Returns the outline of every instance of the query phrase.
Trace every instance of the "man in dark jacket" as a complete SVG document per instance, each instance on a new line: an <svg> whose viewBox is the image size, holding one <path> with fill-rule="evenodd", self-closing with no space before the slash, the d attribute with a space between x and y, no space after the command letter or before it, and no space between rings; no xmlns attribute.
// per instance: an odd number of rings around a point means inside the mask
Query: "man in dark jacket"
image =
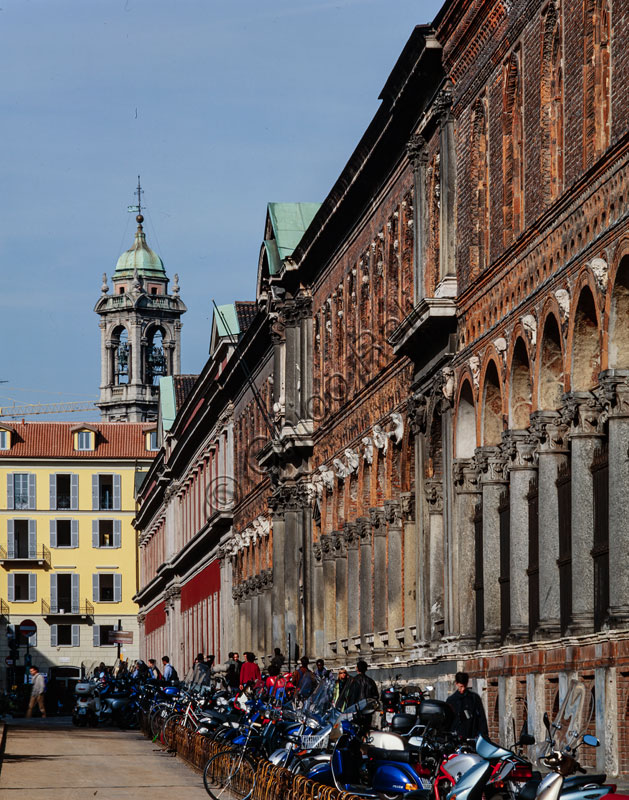
<svg viewBox="0 0 629 800"><path fill-rule="evenodd" d="M359 660L356 665L357 673L352 681L349 692L348 704L351 705L363 699L371 699L378 700L379 696L377 685L373 679L366 674L368 666L364 660Z"/></svg>
<svg viewBox="0 0 629 800"><path fill-rule="evenodd" d="M453 731L459 734L464 739L474 739L479 733L488 738L488 727L484 708L480 696L468 688L469 676L466 672L457 672L455 676L456 691L448 698L447 702L453 709L455 713L455 719L453 725Z"/></svg>

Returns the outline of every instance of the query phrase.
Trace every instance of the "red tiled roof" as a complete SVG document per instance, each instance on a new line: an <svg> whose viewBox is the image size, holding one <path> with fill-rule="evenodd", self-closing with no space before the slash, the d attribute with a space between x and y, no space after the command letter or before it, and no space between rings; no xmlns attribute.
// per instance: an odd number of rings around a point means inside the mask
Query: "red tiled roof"
<svg viewBox="0 0 629 800"><path fill-rule="evenodd" d="M0 451L0 459L25 458L68 458L85 459L154 458L155 452L146 450L145 423L85 423L86 428L96 430L96 449L92 451L74 451L72 431L81 426L73 422L32 422L16 423L12 422L11 446L10 450Z"/></svg>
<svg viewBox="0 0 629 800"><path fill-rule="evenodd" d="M198 378L198 375L186 374L181 374L179 375L174 375L173 378L174 385L176 410L179 411L189 393L192 389Z"/></svg>
<svg viewBox="0 0 629 800"><path fill-rule="evenodd" d="M245 332L257 314L257 305L256 301L237 301L234 303L238 321L241 335Z"/></svg>

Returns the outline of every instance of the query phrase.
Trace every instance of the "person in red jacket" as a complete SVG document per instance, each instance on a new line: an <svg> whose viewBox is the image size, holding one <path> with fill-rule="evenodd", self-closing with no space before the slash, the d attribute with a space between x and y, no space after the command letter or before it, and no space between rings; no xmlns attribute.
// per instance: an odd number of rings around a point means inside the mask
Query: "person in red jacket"
<svg viewBox="0 0 629 800"><path fill-rule="evenodd" d="M255 656L253 652L248 652L245 654L246 660L243 664L240 671L240 687L241 689L251 682L255 686L259 685L261 678L260 668L255 663Z"/></svg>

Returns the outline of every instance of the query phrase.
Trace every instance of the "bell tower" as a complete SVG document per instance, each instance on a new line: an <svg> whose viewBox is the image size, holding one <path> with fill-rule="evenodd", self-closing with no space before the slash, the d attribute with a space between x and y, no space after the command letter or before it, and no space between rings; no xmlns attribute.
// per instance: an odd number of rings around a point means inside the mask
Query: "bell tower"
<svg viewBox="0 0 629 800"><path fill-rule="evenodd" d="M136 221L138 225L132 247L119 257L113 276L111 293L104 272L100 298L94 309L101 319L101 374L99 406L103 421L143 422L157 419L159 377L180 373L180 359L181 315L187 310L179 295L178 274L174 275L172 290L168 293L169 282L162 260L147 244L144 230L141 200L142 190L138 176L137 204L128 210L137 211Z"/></svg>

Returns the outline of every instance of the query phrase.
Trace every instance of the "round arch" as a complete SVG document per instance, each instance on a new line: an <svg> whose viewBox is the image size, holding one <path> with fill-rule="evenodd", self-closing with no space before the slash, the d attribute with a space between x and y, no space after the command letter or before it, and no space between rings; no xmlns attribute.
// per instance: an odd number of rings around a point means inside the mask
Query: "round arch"
<svg viewBox="0 0 629 800"><path fill-rule="evenodd" d="M593 294L589 285L583 285L579 294L573 323L570 386L573 391L586 391L597 385L601 364L600 329L598 312Z"/></svg>
<svg viewBox="0 0 629 800"><path fill-rule="evenodd" d="M540 345L538 391L538 408L544 410L556 410L560 407L565 386L563 343L560 327L555 314L551 312L545 317Z"/></svg>
<svg viewBox="0 0 629 800"><path fill-rule="evenodd" d="M472 388L468 379L465 379L461 386L458 399L456 420L455 425L455 458L471 458L474 454L477 444L476 433L476 408Z"/></svg>
<svg viewBox="0 0 629 800"><path fill-rule="evenodd" d="M520 335L516 340L513 350L510 367L509 392L509 428L523 431L529 427L532 402L532 385L530 363L527 347L523 339Z"/></svg>
<svg viewBox="0 0 629 800"><path fill-rule="evenodd" d="M483 381L482 392L482 445L487 446L500 444L503 430L503 400L502 387L497 366L494 359L490 359L486 367Z"/></svg>
<svg viewBox="0 0 629 800"><path fill-rule="evenodd" d="M608 368L613 369L629 369L629 254L625 253L620 260L616 273L610 299L608 333Z"/></svg>

